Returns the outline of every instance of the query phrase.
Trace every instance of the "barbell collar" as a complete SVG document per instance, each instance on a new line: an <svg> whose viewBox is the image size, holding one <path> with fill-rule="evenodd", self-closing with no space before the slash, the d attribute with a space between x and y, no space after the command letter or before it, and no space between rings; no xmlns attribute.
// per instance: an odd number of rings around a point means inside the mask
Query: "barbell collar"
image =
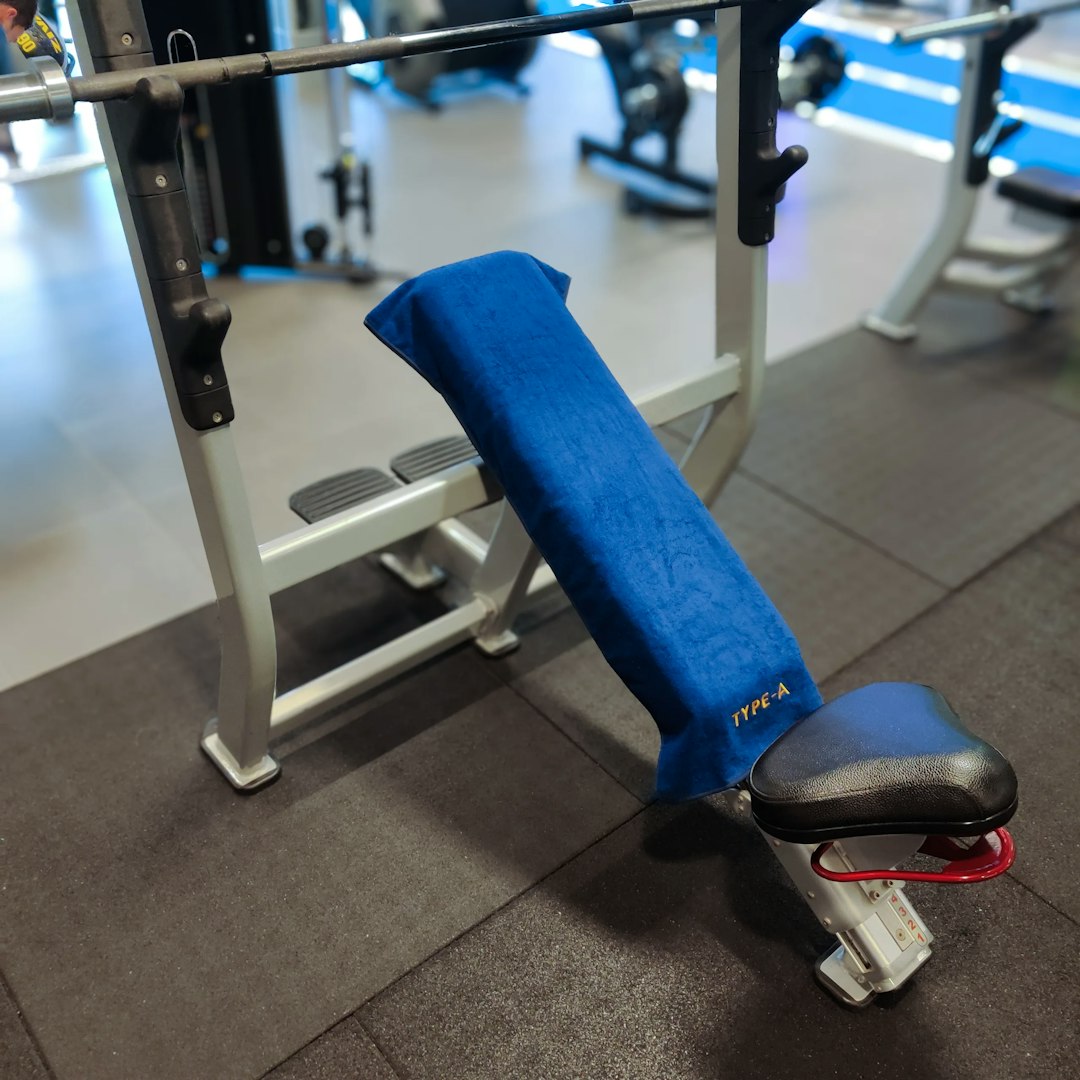
<svg viewBox="0 0 1080 1080"><path fill-rule="evenodd" d="M0 78L0 122L11 119L36 119L59 120L70 118L74 112L74 102L70 82L59 65L48 56L29 59L29 70Z"/></svg>

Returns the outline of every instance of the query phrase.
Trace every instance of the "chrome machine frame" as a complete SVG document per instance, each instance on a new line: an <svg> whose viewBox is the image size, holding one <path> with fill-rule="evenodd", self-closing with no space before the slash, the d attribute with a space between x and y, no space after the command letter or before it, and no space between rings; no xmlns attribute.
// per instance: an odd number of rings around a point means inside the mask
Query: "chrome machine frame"
<svg viewBox="0 0 1080 1080"><path fill-rule="evenodd" d="M136 0L80 0L72 5L72 24L90 78L72 82L73 97L100 101L99 125L217 597L222 646L218 712L205 726L201 746L236 789L252 791L276 778L281 766L270 753L270 742L348 698L371 690L469 639L491 654L514 646L510 626L525 602L555 584L512 512L505 507L489 544L457 519L461 514L493 502L497 492L479 461L464 463L261 545L257 541L231 430L232 412L223 370L203 376L209 394L221 393L220 408L205 402L195 425L176 376L176 349L167 343L160 303L161 254L150 252L132 191L132 168L121 166L124 100L134 90L131 67L153 63L140 33L141 9ZM276 649L271 595L341 564L419 536L426 555L467 585L456 606L428 623L286 693L276 693ZM764 373L767 246L748 246L739 240L739 198L729 185L719 195L717 234L718 305L716 365L701 376L656 388L635 402L653 427L704 409L708 412L681 464L688 481L707 503L717 495L746 445L759 405ZM204 60L160 70L160 77L184 85L345 65L397 51L413 37L425 52L439 33L383 39L270 54L267 66L240 57L232 75L220 76L225 64ZM610 18L718 8L720 4L643 0L636 3L535 19L537 33L557 32ZM738 100L740 11L720 13L728 30L718 102ZM718 157L730 161L739 155L739 110L717 108ZM184 295L200 295L203 287L197 265L181 257L166 274L189 279ZM182 180L165 169L163 191L182 190ZM441 34L451 48L461 29ZM108 31L122 25L128 28L113 42Z"/></svg>
<svg viewBox="0 0 1080 1080"><path fill-rule="evenodd" d="M954 129L954 154L948 168L941 210L927 237L879 306L863 318L865 327L895 341L911 340L918 332L913 319L936 285L998 294L1008 303L1034 313L1048 308L1050 290L1071 260L1077 232L1056 218L1019 206L1012 218L1032 235L1027 243L970 236L980 191L989 175L989 161L994 150L1020 127L1020 122L1007 122L998 111L1000 65L1006 50L1037 27L1039 16L1077 7L1076 1L1015 13L1006 4L976 0L974 14L899 31L896 41L908 45L943 36L966 35L961 92Z"/></svg>

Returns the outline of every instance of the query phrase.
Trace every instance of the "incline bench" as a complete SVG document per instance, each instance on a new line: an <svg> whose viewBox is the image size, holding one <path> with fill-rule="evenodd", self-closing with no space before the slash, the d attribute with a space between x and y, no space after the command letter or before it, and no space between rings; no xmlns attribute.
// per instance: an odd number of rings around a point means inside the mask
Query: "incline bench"
<svg viewBox="0 0 1080 1080"><path fill-rule="evenodd" d="M823 705L788 628L564 306L569 279L527 255L504 251L430 272L400 287L368 316L367 325L444 395L614 670L650 712L662 734L657 789L663 799L687 799L722 790L737 809L750 814L821 923L840 940L818 966L819 978L841 1000L858 1005L901 985L930 956L931 935L896 882L909 879L953 882L984 880L1009 868L1014 848L1003 826L1016 810L1017 784L1012 768L997 750L965 729L942 695L925 686L893 683L868 686ZM943 870L907 871L895 867L918 850L947 861Z"/></svg>

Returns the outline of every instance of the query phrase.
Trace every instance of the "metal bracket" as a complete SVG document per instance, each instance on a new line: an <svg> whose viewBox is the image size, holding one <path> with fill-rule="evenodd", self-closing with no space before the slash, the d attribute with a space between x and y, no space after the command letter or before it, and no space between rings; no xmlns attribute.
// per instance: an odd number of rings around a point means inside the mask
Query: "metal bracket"
<svg viewBox="0 0 1080 1080"><path fill-rule="evenodd" d="M739 113L738 231L740 240L748 246L761 246L771 242L775 233L775 205L782 199L785 182L808 161L806 148L797 145L778 152L776 144L776 125L780 104L779 81L779 52L781 38L814 3L807 0L761 0L741 8L741 55Z"/></svg>
<svg viewBox="0 0 1080 1080"><path fill-rule="evenodd" d="M201 268L201 257L176 149L184 91L168 75L155 75L140 80L130 101L106 104L137 234L145 258L148 277L183 415L190 428L208 430L230 422L235 416L220 351L232 317L228 306L208 296Z"/></svg>
<svg viewBox="0 0 1080 1080"><path fill-rule="evenodd" d="M994 150L1019 130L1022 125L1018 122L1001 122L998 111L1003 62L1006 52L1038 27L1039 21L1035 16L1017 19L979 43L978 48L975 114L972 128L973 138L968 151L966 178L968 185L979 186L989 178L989 162Z"/></svg>

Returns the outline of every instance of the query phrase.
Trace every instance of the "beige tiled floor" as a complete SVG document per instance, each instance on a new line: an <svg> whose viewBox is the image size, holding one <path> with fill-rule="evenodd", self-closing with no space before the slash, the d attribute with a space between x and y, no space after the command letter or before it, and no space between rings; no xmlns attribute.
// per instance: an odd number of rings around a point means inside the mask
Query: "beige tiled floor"
<svg viewBox="0 0 1080 1080"><path fill-rule="evenodd" d="M6 292L0 358L0 686L13 684L204 603L212 593L107 175L100 169L13 187L0 184L0 263ZM529 250L573 274L572 310L630 390L708 362L712 347L713 246L709 225L628 219L621 214L618 182L578 164L575 139L584 130L608 137L615 128L609 85L601 66L546 46L527 76L534 93L523 101L491 93L463 99L436 117L389 96L355 95L354 119L361 148L375 161L378 260L406 273L505 246ZM327 282L217 280L210 285L235 311L225 355L239 415L234 429L260 540L297 526L285 503L291 490L335 470L384 462L401 447L456 428L442 401L361 329L362 318L392 283L365 290ZM840 331L875 301L934 214L941 166L785 117L781 136L810 146L812 164L789 186L772 255L768 351L773 359ZM713 170L712 97L697 96L684 145L686 167L702 173Z"/></svg>

